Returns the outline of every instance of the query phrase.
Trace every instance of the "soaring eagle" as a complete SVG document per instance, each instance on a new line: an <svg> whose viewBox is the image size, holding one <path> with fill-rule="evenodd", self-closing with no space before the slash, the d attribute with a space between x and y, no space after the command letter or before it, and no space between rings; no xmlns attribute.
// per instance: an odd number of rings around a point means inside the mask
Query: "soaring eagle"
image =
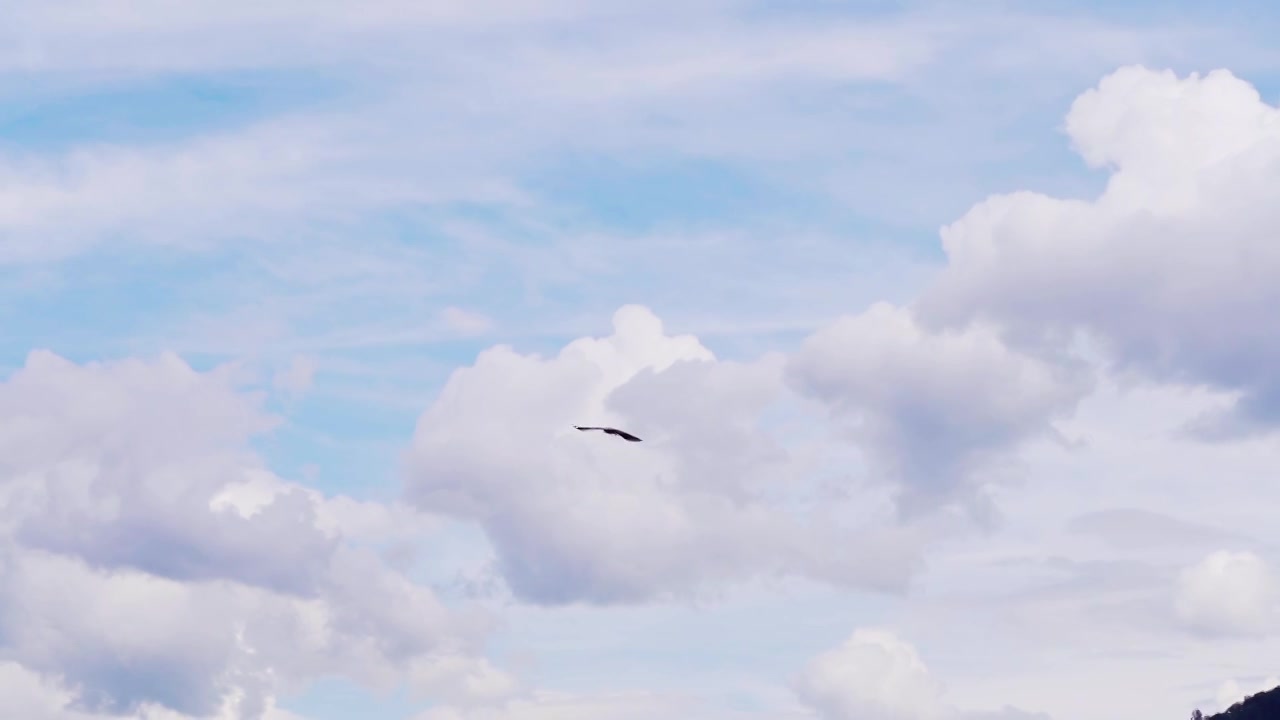
<svg viewBox="0 0 1280 720"><path fill-rule="evenodd" d="M579 426L575 425L573 427L580 431L598 430L608 434L616 435L632 442L640 442L641 438L624 431L615 428L607 427Z"/></svg>

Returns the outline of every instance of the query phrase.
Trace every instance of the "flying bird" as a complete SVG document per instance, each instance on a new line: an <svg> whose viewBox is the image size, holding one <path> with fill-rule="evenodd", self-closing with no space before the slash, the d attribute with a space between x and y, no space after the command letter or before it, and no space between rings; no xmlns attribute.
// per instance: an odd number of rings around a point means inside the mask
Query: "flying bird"
<svg viewBox="0 0 1280 720"><path fill-rule="evenodd" d="M615 428L607 427L579 426L575 425L573 427L580 431L599 430L605 433L618 436L632 442L640 442L641 438L624 431Z"/></svg>

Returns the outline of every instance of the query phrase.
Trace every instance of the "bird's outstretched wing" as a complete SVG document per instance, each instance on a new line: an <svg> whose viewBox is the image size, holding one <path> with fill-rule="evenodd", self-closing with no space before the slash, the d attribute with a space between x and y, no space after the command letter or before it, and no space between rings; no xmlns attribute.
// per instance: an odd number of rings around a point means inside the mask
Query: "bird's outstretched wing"
<svg viewBox="0 0 1280 720"><path fill-rule="evenodd" d="M573 427L578 430L583 431L596 430L621 437L632 442L640 442L641 438L627 432L614 428L608 427L586 426L580 426L574 425Z"/></svg>
<svg viewBox="0 0 1280 720"><path fill-rule="evenodd" d="M637 442L642 440L638 437L625 431L613 428L606 428L604 432L621 437L629 441Z"/></svg>

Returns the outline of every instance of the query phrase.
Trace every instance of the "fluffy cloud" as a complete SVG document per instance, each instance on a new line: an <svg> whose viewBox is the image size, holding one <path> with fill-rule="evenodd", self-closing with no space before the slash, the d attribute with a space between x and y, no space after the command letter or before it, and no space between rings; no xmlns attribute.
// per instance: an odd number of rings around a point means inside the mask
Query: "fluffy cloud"
<svg viewBox="0 0 1280 720"><path fill-rule="evenodd" d="M919 306L929 323L952 323L980 317L994 321L1025 346L1063 349L1082 332L1095 341L1117 368L1167 382L1205 384L1239 394L1232 411L1202 419L1195 427L1202 435L1222 437L1269 426L1280 417L1280 386L1272 369L1280 358L1280 338L1267 330L1280 294L1280 250L1272 231L1280 217L1280 111L1262 101L1254 87L1225 71L1186 76L1125 66L1074 101L1065 124L1075 148L1090 165L1112 170L1105 191L1095 200L1058 199L1031 192L992 196L942 231L949 264Z"/></svg>
<svg viewBox="0 0 1280 720"><path fill-rule="evenodd" d="M334 673L379 686L407 678L407 668L441 657L470 657L488 626L484 616L447 609L431 592L388 567L375 548L399 527L411 532L407 509L323 496L270 475L250 450L250 439L276 423L259 408L260 397L241 390L233 366L198 373L176 357L81 365L38 351L0 387L0 661L9 663L8 681L22 684L55 718L170 711L195 717L225 710L238 718L257 718L268 712L272 693L299 689L309 678ZM43 693L55 676L74 689Z"/></svg>
<svg viewBox="0 0 1280 720"><path fill-rule="evenodd" d="M451 709L478 707L483 708L500 704L518 695L524 690L521 681L483 659L456 655L424 659L414 663L410 673L412 688L419 694L438 702L447 703Z"/></svg>
<svg viewBox="0 0 1280 720"><path fill-rule="evenodd" d="M944 701L945 687L931 672L912 645L891 631L880 628L861 628L854 631L843 643L812 658L793 683L794 691L799 699L826 720L1049 720L1043 713L1032 713L1007 705L999 710L966 712Z"/></svg>
<svg viewBox="0 0 1280 720"><path fill-rule="evenodd" d="M931 675L913 647L888 631L876 629L858 629L838 648L824 652L812 660L796 683L796 693L829 720L932 720L942 717L944 709L941 699L943 688Z"/></svg>
<svg viewBox="0 0 1280 720"><path fill-rule="evenodd" d="M1280 626L1280 581L1264 559L1253 553L1218 551L1184 570L1179 577L1175 605L1178 617L1191 628L1204 633L1257 635L1274 631Z"/></svg>
<svg viewBox="0 0 1280 720"><path fill-rule="evenodd" d="M79 556L101 567L127 566L177 579L225 578L311 595L336 543L316 526L314 504L300 489L281 495L250 518L234 512L211 512L210 500L224 487L258 468L245 451L249 437L273 427L275 421L255 407L254 397L234 392L235 377L226 369L201 376L172 354L151 363L135 360L81 367L47 352L37 352L0 390L0 399L12 419L0 435L9 511L0 515L25 545Z"/></svg>
<svg viewBox="0 0 1280 720"><path fill-rule="evenodd" d="M834 415L853 422L855 435L882 477L897 483L901 509L907 516L958 499L975 508L988 477L975 471L991 468L991 461L1026 438L1051 430L1050 418L1070 408L1088 386L1071 368L1050 364L1009 350L990 328L975 326L956 331L936 332L920 327L910 310L878 303L861 315L845 317L811 336L790 360L789 377L800 390L828 406Z"/></svg>
<svg viewBox="0 0 1280 720"><path fill-rule="evenodd" d="M407 498L421 508L480 522L496 548L502 573L517 595L537 602L621 602L694 592L718 583L764 573L796 573L847 584L878 588L899 588L914 565L910 538L887 529L846 530L829 516L788 511L784 498L803 490L805 480L785 448L766 431L765 424L785 401L781 359L770 356L751 364L719 361L692 336L666 336L660 321L646 309L630 305L616 312L611 337L577 339L552 358L522 355L503 345L482 353L473 366L455 371L436 401L420 418L408 459ZM571 424L623 426L646 440L638 444L570 429Z"/></svg>
<svg viewBox="0 0 1280 720"><path fill-rule="evenodd" d="M76 694L54 679L40 675L16 663L0 661L0 697L5 698L5 711L15 717L20 717L24 720L195 720L193 718L152 703L143 705L127 715L95 713L75 709ZM201 720L241 720L245 716L240 705L243 694L235 693L228 696L217 713ZM280 709L269 700L261 716L262 720L307 720L301 716Z"/></svg>

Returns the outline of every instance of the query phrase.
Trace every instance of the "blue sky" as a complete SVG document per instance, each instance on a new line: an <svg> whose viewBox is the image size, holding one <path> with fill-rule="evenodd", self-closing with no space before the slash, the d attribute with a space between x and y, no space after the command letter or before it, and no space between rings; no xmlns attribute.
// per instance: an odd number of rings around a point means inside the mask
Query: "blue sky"
<svg viewBox="0 0 1280 720"><path fill-rule="evenodd" d="M874 718L893 720L1071 717L1084 686L1104 720L1160 697L1159 713L1219 709L1280 675L1263 648L1280 628L1280 538L1263 516L1276 449L1267 410L1279 348L1264 329L1280 270L1269 234L1280 58L1269 45L1278 15L1261 1L1210 11L1195 3L661 2L339 3L0 3L0 445L0 540L0 682L34 717L71 720L265 717L274 720L526 720L545 717ZM626 423L648 441L636 447L564 432L569 423ZM83 613L40 608L46 588L79 587L103 599ZM293 594L260 579L272 567L307 577L309 591ZM182 688L153 686L158 668L174 668ZM58 626L64 646L23 631Z"/></svg>

